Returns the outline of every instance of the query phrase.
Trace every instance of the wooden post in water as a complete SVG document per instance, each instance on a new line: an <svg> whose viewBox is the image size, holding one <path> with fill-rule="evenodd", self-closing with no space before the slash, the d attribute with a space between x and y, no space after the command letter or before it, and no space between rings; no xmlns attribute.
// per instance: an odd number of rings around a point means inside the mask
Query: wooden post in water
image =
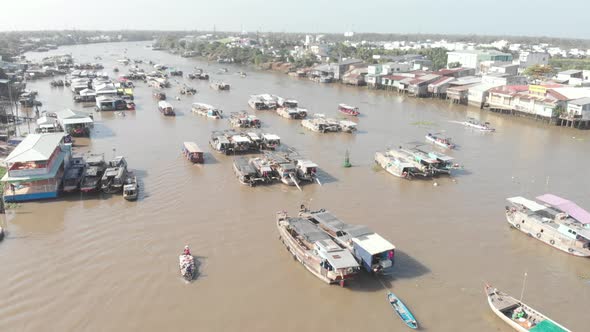
<svg viewBox="0 0 590 332"><path fill-rule="evenodd" d="M344 164L342 165L346 168L348 168L352 166L349 159L349 152L350 151L346 150Z"/></svg>

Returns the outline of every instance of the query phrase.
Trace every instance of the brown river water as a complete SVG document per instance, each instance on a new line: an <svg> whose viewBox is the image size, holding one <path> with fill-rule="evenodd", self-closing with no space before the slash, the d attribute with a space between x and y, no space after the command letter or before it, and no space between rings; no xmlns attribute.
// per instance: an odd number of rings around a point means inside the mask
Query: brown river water
<svg viewBox="0 0 590 332"><path fill-rule="evenodd" d="M72 53L77 62L93 62L99 54L107 72L111 71L122 56L156 61L189 72L196 66L231 84L231 92L213 91L206 82L181 79L200 91L194 96L171 101L179 113L174 119L160 116L149 87L141 82L135 90L137 109L123 117L109 112L95 113L96 125L91 140L76 139L76 151L124 155L142 183L139 201L129 203L119 196L73 194L56 200L25 203L1 217L9 235L0 245L0 331L301 331L402 331L406 329L386 300L386 287L391 288L412 310L424 331L511 331L489 308L482 288L486 282L519 297L524 273L528 272L524 301L574 331L583 331L588 323L586 306L590 301L590 261L560 252L508 227L504 214L505 198L517 195L532 197L550 191L590 209L590 179L585 170L589 162L590 133L552 126L531 120L493 114L441 101L412 99L397 94L338 85L322 85L281 74L188 59L145 48L146 42L63 47L53 53ZM248 109L248 95L267 92L296 99L312 112L336 116L338 102L360 106L358 134L316 134L301 128L298 121L288 120L271 113L258 112L264 131L278 134L285 143L320 165L322 184L303 185L302 191L279 184L249 188L238 183L232 171L232 158L213 152L207 143L212 130L229 128L228 120L210 120L190 113L190 103L197 101L213 104L228 112ZM293 260L279 241L274 219L276 211L287 210L295 214L299 205L306 202L313 208L326 208L348 223L366 224L397 246L395 274L382 282L365 274L345 288L326 285ZM404 181L374 168L373 152L388 146L423 141L427 132L442 132L454 138L459 147L449 154L466 168L451 179L442 177L434 181ZM29 88L38 90L43 110L80 109L67 88L50 88L48 79L29 83ZM179 277L177 256L187 242L199 260L199 277L189 285ZM192 165L180 155L182 141L195 141L207 151L205 165ZM459 125L468 115L491 122L498 132L485 135ZM348 148L354 168L341 167ZM179 84L167 90L168 96L178 96ZM236 71L247 71L247 78L240 78ZM52 53L32 54L34 60ZM217 74L220 67L228 67L228 73Z"/></svg>

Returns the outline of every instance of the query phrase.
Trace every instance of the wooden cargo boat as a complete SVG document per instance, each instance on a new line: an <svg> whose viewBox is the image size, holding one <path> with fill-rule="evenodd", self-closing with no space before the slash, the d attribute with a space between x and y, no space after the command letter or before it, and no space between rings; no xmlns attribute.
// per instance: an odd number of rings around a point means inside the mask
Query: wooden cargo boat
<svg viewBox="0 0 590 332"><path fill-rule="evenodd" d="M114 193L121 192L126 179L128 173L126 160L122 156L118 156L109 161L109 162L101 180L101 186L102 190L106 193Z"/></svg>
<svg viewBox="0 0 590 332"><path fill-rule="evenodd" d="M579 257L590 257L590 231L588 227L590 223L590 213L572 202L552 194L545 194L536 198L540 203L520 197L513 197L507 199L511 206L507 206L505 211L507 220L510 225L533 238L560 250Z"/></svg>
<svg viewBox="0 0 590 332"><path fill-rule="evenodd" d="M64 175L62 185L63 183L63 192L72 192L78 190L83 177L86 166L85 162L84 162L83 158L79 157L73 157L70 161L70 165Z"/></svg>
<svg viewBox="0 0 590 332"><path fill-rule="evenodd" d="M233 168L234 172L240 183L246 185L253 186L259 181L256 169L252 166L247 158L243 157L235 157L233 164Z"/></svg>
<svg viewBox="0 0 590 332"><path fill-rule="evenodd" d="M532 308L521 301L486 284L484 290L491 310L501 319L516 331L523 332L571 332L571 331L552 320L540 312Z"/></svg>
<svg viewBox="0 0 590 332"><path fill-rule="evenodd" d="M308 220L304 218L294 218L290 217L284 212L279 212L276 217L276 221L279 234L279 238L293 256L310 272L321 280L329 284L338 283L343 286L359 272L360 268L353 256L347 251L336 244L329 236Z"/></svg>
<svg viewBox="0 0 590 332"><path fill-rule="evenodd" d="M300 216L307 218L312 222L316 224L341 246L350 251L360 264L367 272L382 275L390 275L393 271L395 251L395 246L367 227L362 225L353 225L347 224L330 212L323 209L316 211L310 211L303 208L300 212Z"/></svg>
<svg viewBox="0 0 590 332"><path fill-rule="evenodd" d="M86 158L86 166L82 178L80 185L80 190L83 192L92 192L97 191L100 187L102 177L107 167L105 160L104 162L104 157L101 153L101 155L91 155Z"/></svg>

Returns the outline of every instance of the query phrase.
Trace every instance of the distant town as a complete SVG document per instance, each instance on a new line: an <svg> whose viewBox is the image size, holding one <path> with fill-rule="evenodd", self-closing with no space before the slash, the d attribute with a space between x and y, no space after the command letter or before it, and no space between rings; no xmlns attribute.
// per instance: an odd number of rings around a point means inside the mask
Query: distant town
<svg viewBox="0 0 590 332"><path fill-rule="evenodd" d="M495 40L489 37L481 37L453 36L448 38L430 39L438 36L411 36L346 33L342 35L324 34L248 33L209 32L197 33L144 31L96 32L65 31L67 32L5 33L0 42L0 78L9 79L16 86L28 80L51 74L51 68L29 64L21 53L28 51L44 52L62 45L104 42L154 40L153 48L168 51L184 57L204 57L220 63L252 64L263 68L281 71L293 76L304 77L322 83L336 83L390 90L420 98L438 98L493 111L528 116L554 124L586 129L590 121L590 41L549 38L515 37ZM0 92L6 100L8 90L0 84Z"/></svg>

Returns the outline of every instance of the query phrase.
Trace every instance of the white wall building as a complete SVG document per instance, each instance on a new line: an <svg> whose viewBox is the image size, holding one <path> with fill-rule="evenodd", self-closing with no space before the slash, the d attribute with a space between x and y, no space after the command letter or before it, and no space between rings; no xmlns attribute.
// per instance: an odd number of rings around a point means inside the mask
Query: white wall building
<svg viewBox="0 0 590 332"><path fill-rule="evenodd" d="M519 62L520 68L527 68L534 65L548 65L550 56L549 53L541 52L536 52L522 51L519 56Z"/></svg>
<svg viewBox="0 0 590 332"><path fill-rule="evenodd" d="M578 99L569 101L567 109L569 115L575 118L580 118L583 120L590 120L590 98L586 97Z"/></svg>

